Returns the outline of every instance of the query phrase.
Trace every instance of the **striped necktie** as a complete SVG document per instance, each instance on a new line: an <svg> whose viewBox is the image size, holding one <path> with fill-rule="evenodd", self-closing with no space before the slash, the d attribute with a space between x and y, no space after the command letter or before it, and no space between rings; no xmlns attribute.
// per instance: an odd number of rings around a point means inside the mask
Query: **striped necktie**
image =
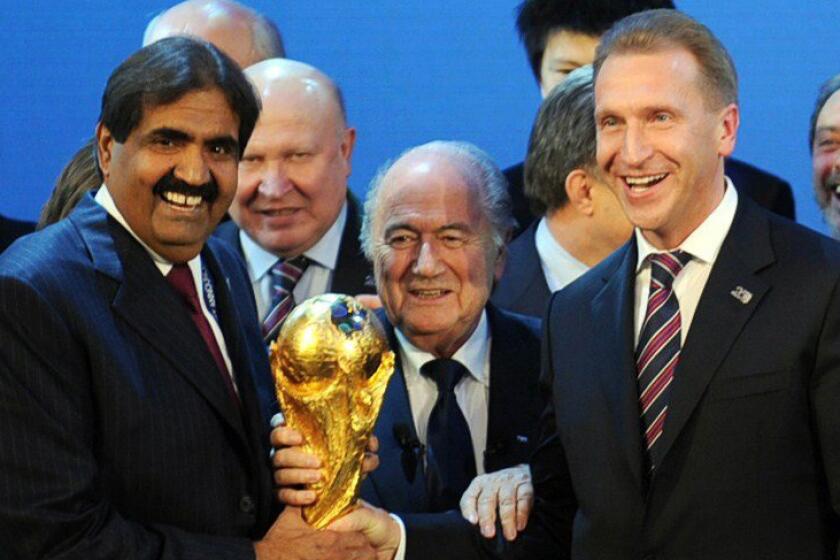
<svg viewBox="0 0 840 560"><path fill-rule="evenodd" d="M678 300L673 290L673 281L691 259L691 255L682 251L654 254L650 257L651 273L650 291L647 303L647 308L635 355L641 415L644 431L648 465L651 472L659 465L658 444L662 434L668 409L670 389L679 358L681 346L681 320Z"/></svg>
<svg viewBox="0 0 840 560"><path fill-rule="evenodd" d="M279 261L270 269L272 302L270 310L262 321L262 332L265 342L269 343L275 339L284 320L295 305L293 290L309 264L309 259L301 255L292 259Z"/></svg>

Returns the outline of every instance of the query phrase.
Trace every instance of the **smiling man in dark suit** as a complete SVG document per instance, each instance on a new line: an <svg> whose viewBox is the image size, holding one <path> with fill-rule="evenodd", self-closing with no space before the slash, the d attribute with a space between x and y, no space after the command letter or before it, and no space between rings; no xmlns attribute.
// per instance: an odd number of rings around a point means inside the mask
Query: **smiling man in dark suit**
<svg viewBox="0 0 840 560"><path fill-rule="evenodd" d="M239 166L239 185L230 209L232 220L219 226L216 235L243 257L249 275L264 339L268 343L275 338L285 317L295 304L313 296L331 292L355 295L375 292L371 270L362 253L358 238L361 218L358 203L347 188L356 131L347 125L341 93L329 77L307 64L286 59L268 59L245 70L261 98L263 110ZM278 410L273 382L258 384L264 415L269 418Z"/></svg>
<svg viewBox="0 0 840 560"><path fill-rule="evenodd" d="M516 25L533 73L543 98L574 69L593 62L595 51L602 35L617 21L628 15L650 9L675 9L673 0L588 0L584 2L576 0L525 0L519 5ZM725 174L730 177L740 192L780 215L795 219L795 209L791 186L784 180L745 162L728 157L725 162ZM524 230L536 217L530 210L524 191L524 167L521 162L504 170L507 179L519 230Z"/></svg>
<svg viewBox="0 0 840 560"><path fill-rule="evenodd" d="M246 275L235 255L209 236L225 212L236 189L237 164L259 114L259 103L239 67L213 46L181 37L161 40L129 57L109 78L96 131L98 158L105 181L95 194L88 195L66 219L20 241L0 258L0 411L3 427L0 437L0 550L14 558L273 558L282 552L296 558L323 557L372 557L363 536L315 532L290 508L276 519L264 425L252 380L270 375L250 298L234 304L234 293L250 293Z"/></svg>
<svg viewBox="0 0 840 560"><path fill-rule="evenodd" d="M526 462L533 448L542 402L537 390L539 343L538 320L503 311L488 303L490 289L504 266L504 248L511 224L509 201L501 172L488 156L473 146L455 142L434 142L411 149L379 172L369 191L362 234L365 253L372 262L383 307L380 315L398 360L374 431L380 443L380 465L363 483L362 498L399 515L405 523L408 558L429 558L428 548L445 539L463 558L478 553L478 537L457 510L462 493L475 475ZM303 466L293 449L283 449L275 455L276 462L290 469L278 471L281 484L310 482L317 472L293 470ZM340 524L343 528L363 526L364 509ZM280 435L289 429L277 429L274 443L296 443ZM283 490L293 503L303 495Z"/></svg>
<svg viewBox="0 0 840 560"><path fill-rule="evenodd" d="M774 558L795 560L837 558L840 529L840 414L836 405L840 382L840 247L834 241L763 210L741 195L724 175L724 159L734 148L739 121L736 74L730 56L708 29L677 11L657 10L626 17L607 33L598 49L595 66L595 112L598 160L636 230L629 243L551 299L544 330L543 375L552 389L551 415L557 438L552 454L535 457L532 468L552 476L537 481L535 513L522 539L513 545L514 556L526 558L569 557L577 559L678 558ZM559 553L545 556L546 539Z"/></svg>

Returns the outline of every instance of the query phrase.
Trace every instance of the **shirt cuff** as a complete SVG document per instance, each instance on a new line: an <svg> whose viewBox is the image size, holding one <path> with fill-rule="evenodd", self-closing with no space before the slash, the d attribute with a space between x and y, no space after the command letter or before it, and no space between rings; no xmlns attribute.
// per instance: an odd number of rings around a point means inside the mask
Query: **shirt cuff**
<svg viewBox="0 0 840 560"><path fill-rule="evenodd" d="M406 552L406 531L405 526L402 520L395 514L391 513L390 517L395 520L398 525L400 529L400 540L399 545L395 554L392 560L404 560Z"/></svg>

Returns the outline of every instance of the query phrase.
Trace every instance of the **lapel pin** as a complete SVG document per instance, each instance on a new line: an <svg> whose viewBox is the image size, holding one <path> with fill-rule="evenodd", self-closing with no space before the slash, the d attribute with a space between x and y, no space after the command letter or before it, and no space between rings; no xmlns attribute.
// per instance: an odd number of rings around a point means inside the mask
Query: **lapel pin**
<svg viewBox="0 0 840 560"><path fill-rule="evenodd" d="M748 304L754 295L751 292L739 285L730 292L732 296L743 304Z"/></svg>
<svg viewBox="0 0 840 560"><path fill-rule="evenodd" d="M528 437L524 435L517 435L516 438L517 441L524 444L528 442Z"/></svg>

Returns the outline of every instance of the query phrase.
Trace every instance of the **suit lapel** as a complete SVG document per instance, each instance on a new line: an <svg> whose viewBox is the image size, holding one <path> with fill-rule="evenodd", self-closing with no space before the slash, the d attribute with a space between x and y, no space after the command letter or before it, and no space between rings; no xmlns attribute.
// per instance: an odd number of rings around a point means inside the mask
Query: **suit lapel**
<svg viewBox="0 0 840 560"><path fill-rule="evenodd" d="M773 263L775 259L770 239L767 217L756 211L750 202L741 201L735 218L712 270L697 307L675 374L667 417L661 443L663 460L702 397L710 381L719 368L730 349L771 286L755 273ZM739 287L752 295L748 301L743 301L733 294Z"/></svg>
<svg viewBox="0 0 840 560"><path fill-rule="evenodd" d="M618 439L621 443L631 471L641 490L643 453L633 349L634 341L633 328L634 288L637 253L635 240L631 239L614 257L618 260L617 267L607 267L603 278L605 285L592 301L593 324L592 340L597 366L595 373L600 379L600 384L606 398ZM578 375L585 375L589 372L574 372Z"/></svg>
<svg viewBox="0 0 840 560"><path fill-rule="evenodd" d="M428 502L422 459L414 462L411 452L404 449L397 438L396 427L401 425L406 428L410 437L416 441L417 435L401 365L398 342L393 329L381 311L378 315L387 333L390 348L396 353L395 370L389 382L375 429L375 433L380 441L380 466L369 475L385 509L402 512L421 512L427 510Z"/></svg>
<svg viewBox="0 0 840 560"><path fill-rule="evenodd" d="M172 365L217 411L224 420L238 433L244 436L241 418L236 406L231 400L217 371L217 367L183 304L160 273L147 253L116 220L108 218L109 237L114 241L111 250L105 249L106 253L115 254L121 265L121 282L112 303L115 313L134 329ZM113 270L115 264L106 258L103 272L107 269ZM94 250L100 255L104 252L101 247Z"/></svg>

